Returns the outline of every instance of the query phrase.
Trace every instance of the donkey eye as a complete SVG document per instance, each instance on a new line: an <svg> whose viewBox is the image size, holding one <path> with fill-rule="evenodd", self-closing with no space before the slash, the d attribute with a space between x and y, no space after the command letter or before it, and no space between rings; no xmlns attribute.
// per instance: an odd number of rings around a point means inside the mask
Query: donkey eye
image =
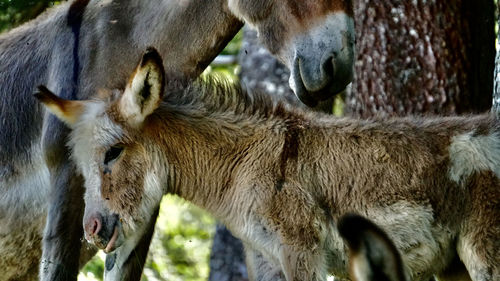
<svg viewBox="0 0 500 281"><path fill-rule="evenodd" d="M112 146L106 153L105 155L104 164L108 164L112 161L118 158L121 154L123 150L123 147L121 146Z"/></svg>

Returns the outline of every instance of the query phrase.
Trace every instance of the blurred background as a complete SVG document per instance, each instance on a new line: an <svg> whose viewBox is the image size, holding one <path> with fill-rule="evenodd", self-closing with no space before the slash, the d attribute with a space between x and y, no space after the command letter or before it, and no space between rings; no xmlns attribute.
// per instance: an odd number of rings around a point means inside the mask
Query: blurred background
<svg viewBox="0 0 500 281"><path fill-rule="evenodd" d="M496 57L497 67L494 76L498 4L497 0L417 0L411 1L389 0L378 1L353 0L356 35L356 62L354 67L355 77L353 83L346 91L316 110L334 114L367 118L375 116L396 116L432 114L447 115L485 112L500 104L500 83L493 84L494 79L500 80L500 58ZM241 243L230 235L228 231L205 212L176 197L164 196L154 236L142 280L180 280L241 281L248 280L243 260ZM303 107L288 87L288 70L259 45L257 35L245 26L203 74L216 73L240 82L250 91L263 91L294 106ZM0 32L4 32L36 16L48 8L57 5L61 1L33 0L0 0ZM104 255L102 251L88 263L80 274L79 280L102 280Z"/></svg>

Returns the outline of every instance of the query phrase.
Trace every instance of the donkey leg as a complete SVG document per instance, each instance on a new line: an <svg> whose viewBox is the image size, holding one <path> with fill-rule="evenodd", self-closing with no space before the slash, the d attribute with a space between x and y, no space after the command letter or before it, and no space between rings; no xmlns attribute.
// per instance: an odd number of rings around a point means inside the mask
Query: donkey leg
<svg viewBox="0 0 500 281"><path fill-rule="evenodd" d="M303 249L305 250L299 251L295 250L290 246L282 244L281 249L281 253L280 260L281 266L287 281L324 281L327 277L325 257L318 251Z"/></svg>
<svg viewBox="0 0 500 281"><path fill-rule="evenodd" d="M463 260L471 278L474 281L493 281L500 280L500 260L499 256L500 250L498 236L494 237L486 233L481 234L476 232L477 233L470 233L459 238L458 245L458 250L460 258ZM480 226L483 230L489 226Z"/></svg>
<svg viewBox="0 0 500 281"><path fill-rule="evenodd" d="M77 175L74 165L67 158L58 165L50 166L52 188L50 196L48 215L45 228L43 242L43 252L40 267L41 280L76 280L78 274L80 251L82 244L83 230L82 226L83 206L83 181L81 176Z"/></svg>
<svg viewBox="0 0 500 281"><path fill-rule="evenodd" d="M245 250L246 262L249 280L256 281L286 281L285 277L282 271L280 266L275 264L271 262L263 256L260 252L245 244Z"/></svg>
<svg viewBox="0 0 500 281"><path fill-rule="evenodd" d="M457 241L457 251L461 260L462 260L466 267L472 280L477 281L495 281L500 280L500 196L500 180L491 172L482 172L477 174L470 184L470 198L471 206L467 214Z"/></svg>

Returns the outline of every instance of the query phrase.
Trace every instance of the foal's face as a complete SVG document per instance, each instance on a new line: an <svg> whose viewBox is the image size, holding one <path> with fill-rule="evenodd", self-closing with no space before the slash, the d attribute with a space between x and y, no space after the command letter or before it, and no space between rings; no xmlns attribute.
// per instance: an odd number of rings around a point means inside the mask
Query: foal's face
<svg viewBox="0 0 500 281"><path fill-rule="evenodd" d="M276 55L287 65L291 72L290 85L300 99L308 105L313 106L320 100L326 99L343 90L352 79L354 55L354 25L352 17L352 5L350 0L228 0L229 6L232 12L257 29L262 42L272 53Z"/></svg>
<svg viewBox="0 0 500 281"><path fill-rule="evenodd" d="M154 50L150 50L144 57L131 78L125 91L109 93L106 100L82 101L70 101L61 99L42 88L37 96L51 112L70 125L72 129L70 141L72 156L85 179L85 210L83 224L87 240L107 252L112 252L124 243L129 244L142 236L142 232L150 221L158 206L164 192L161 183L165 181L165 167L156 166L156 147L149 138L144 137L143 130L147 118L159 105L163 92L164 72L160 56Z"/></svg>

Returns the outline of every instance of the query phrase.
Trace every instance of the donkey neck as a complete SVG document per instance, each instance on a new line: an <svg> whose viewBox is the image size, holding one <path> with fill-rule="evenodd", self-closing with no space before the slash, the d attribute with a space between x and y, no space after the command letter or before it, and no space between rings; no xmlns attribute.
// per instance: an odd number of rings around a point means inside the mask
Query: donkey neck
<svg viewBox="0 0 500 281"><path fill-rule="evenodd" d="M196 1L159 1L129 0L115 3L110 20L123 23L127 28L127 44L131 41L141 52L148 46L155 46L162 55L163 59L169 63L165 65L167 72L181 73L189 77L195 77L199 75L240 29L243 23L225 9L226 0L205 0L202 5ZM125 7L121 2L126 2Z"/></svg>
<svg viewBox="0 0 500 281"><path fill-rule="evenodd" d="M235 181L242 166L254 149L258 146L272 138L272 127L279 126L279 120L255 120L251 122L245 118L230 117L218 118L208 115L195 117L172 113L161 113L154 117L154 121L146 129L146 138L153 139L153 146L158 146L165 169L168 169L168 192L175 194L209 211L217 216L222 216L226 210L222 210L222 206L229 202L234 191ZM279 141L278 137L272 141ZM237 121L228 121L235 118Z"/></svg>

